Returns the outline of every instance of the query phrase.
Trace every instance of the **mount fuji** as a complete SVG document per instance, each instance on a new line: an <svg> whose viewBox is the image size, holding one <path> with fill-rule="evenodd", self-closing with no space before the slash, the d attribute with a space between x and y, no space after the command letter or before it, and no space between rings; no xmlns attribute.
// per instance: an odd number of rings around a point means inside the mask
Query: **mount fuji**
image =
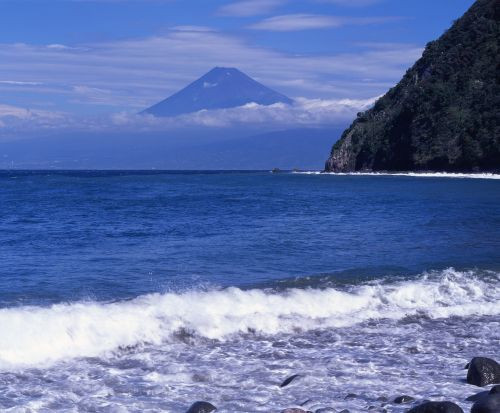
<svg viewBox="0 0 500 413"><path fill-rule="evenodd" d="M204 109L209 110L238 107L250 103L268 106L277 103L292 104L293 100L259 83L236 68L215 67L203 76L175 94L143 111L142 113L152 114L157 117L167 117L196 112Z"/></svg>

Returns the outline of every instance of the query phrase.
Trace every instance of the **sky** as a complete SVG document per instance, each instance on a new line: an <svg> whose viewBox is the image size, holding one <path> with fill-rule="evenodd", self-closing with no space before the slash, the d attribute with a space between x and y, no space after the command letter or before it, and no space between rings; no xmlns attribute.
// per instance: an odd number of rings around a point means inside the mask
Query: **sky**
<svg viewBox="0 0 500 413"><path fill-rule="evenodd" d="M319 122L332 112L346 114L364 108L389 89L420 56L426 43L437 38L473 4L471 0L149 0L0 0L0 129L9 127L12 133L12 120L22 121L23 127L41 128L54 123L97 124L105 118L124 125L136 122L136 113L169 96L216 66L236 67L262 83L297 100L295 112L286 113L282 107L275 108L281 118L304 116L310 122ZM240 114L226 112L217 115L238 118ZM276 116L257 108L265 117Z"/></svg>

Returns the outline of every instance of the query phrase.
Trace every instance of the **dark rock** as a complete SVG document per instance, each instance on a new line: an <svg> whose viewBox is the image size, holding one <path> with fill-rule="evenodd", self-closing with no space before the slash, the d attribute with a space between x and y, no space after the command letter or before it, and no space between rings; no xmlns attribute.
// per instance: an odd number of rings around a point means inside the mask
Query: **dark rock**
<svg viewBox="0 0 500 413"><path fill-rule="evenodd" d="M489 384L493 384L500 383L500 365L494 360L489 358L483 357L475 357L470 362L467 374L467 382L474 385L481 386L481 387Z"/></svg>
<svg viewBox="0 0 500 413"><path fill-rule="evenodd" d="M293 375L287 378L280 384L280 388L282 388L288 385L294 380L300 377L302 377L298 374L294 375Z"/></svg>
<svg viewBox="0 0 500 413"><path fill-rule="evenodd" d="M474 401L474 402L479 400L487 396L490 393L487 391L482 391L466 398L465 400L468 401Z"/></svg>
<svg viewBox="0 0 500 413"><path fill-rule="evenodd" d="M420 353L420 351L417 347L413 346L412 347L408 347L407 346L406 351L411 354L416 354Z"/></svg>
<svg viewBox="0 0 500 413"><path fill-rule="evenodd" d="M500 413L500 393L495 393L493 394L489 394L485 397L475 402L471 410L471 413Z"/></svg>
<svg viewBox="0 0 500 413"><path fill-rule="evenodd" d="M186 413L210 413L218 409L215 406L210 403L202 401L197 401L192 405Z"/></svg>
<svg viewBox="0 0 500 413"><path fill-rule="evenodd" d="M349 413L351 412L347 409L345 409L339 412L340 413Z"/></svg>
<svg viewBox="0 0 500 413"><path fill-rule="evenodd" d="M468 370L467 369L469 368L470 364L471 363L467 363L464 367L464 369Z"/></svg>
<svg viewBox="0 0 500 413"><path fill-rule="evenodd" d="M198 373L194 373L192 377L193 381L198 382L208 382L210 379L211 378L207 375L202 374Z"/></svg>
<svg viewBox="0 0 500 413"><path fill-rule="evenodd" d="M407 411L407 413L464 413L460 407L454 403L448 401L442 402L434 402L430 401L419 405Z"/></svg>
<svg viewBox="0 0 500 413"><path fill-rule="evenodd" d="M348 400L353 399L358 397L358 395L353 393L350 393L346 395L344 399L344 400Z"/></svg>
<svg viewBox="0 0 500 413"><path fill-rule="evenodd" d="M385 396L380 396L375 400L383 402L387 402L388 400L389 399Z"/></svg>
<svg viewBox="0 0 500 413"><path fill-rule="evenodd" d="M499 394L500 392L500 385L496 385L492 387L489 392L491 394Z"/></svg>
<svg viewBox="0 0 500 413"><path fill-rule="evenodd" d="M398 404L402 404L411 402L415 400L413 397L407 395L404 395L397 397L394 399L394 403Z"/></svg>
<svg viewBox="0 0 500 413"><path fill-rule="evenodd" d="M325 166L326 171L337 172L364 171L400 171L431 170L452 171L497 170L500 164L500 141L497 122L489 119L498 119L497 107L500 94L500 83L498 79L498 53L490 52L497 49L500 23L497 0L474 1L468 11L451 26L439 39L428 44L421 58L406 73L400 82L377 101L372 108L358 116L333 147Z"/></svg>

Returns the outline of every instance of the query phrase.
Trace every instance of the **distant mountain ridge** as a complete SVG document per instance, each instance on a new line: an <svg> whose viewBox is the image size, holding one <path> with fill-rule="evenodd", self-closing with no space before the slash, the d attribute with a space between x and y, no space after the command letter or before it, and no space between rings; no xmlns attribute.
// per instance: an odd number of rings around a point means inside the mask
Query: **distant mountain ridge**
<svg viewBox="0 0 500 413"><path fill-rule="evenodd" d="M423 170L446 171L500 171L500 0L479 0L438 39L428 44L422 56L397 85L375 103L374 107L358 116L333 147L325 166L326 171L343 172L365 170L407 171Z"/></svg>
<svg viewBox="0 0 500 413"><path fill-rule="evenodd" d="M237 107L253 102L262 105L268 105L279 103L292 104L293 100L261 84L235 68L215 67L203 76L178 92L142 112L159 117L167 117L196 112L204 109L209 110Z"/></svg>

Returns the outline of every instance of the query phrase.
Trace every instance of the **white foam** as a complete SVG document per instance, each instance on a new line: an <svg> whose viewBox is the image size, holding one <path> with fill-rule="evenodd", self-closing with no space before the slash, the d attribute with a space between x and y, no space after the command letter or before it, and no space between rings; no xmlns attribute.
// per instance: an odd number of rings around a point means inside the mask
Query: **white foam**
<svg viewBox="0 0 500 413"><path fill-rule="evenodd" d="M393 172L395 173L387 172L348 172L344 173L340 172L305 171L293 171L293 173L311 175L323 175L346 176L396 176L411 177L434 178L459 178L463 179L467 178L472 179L493 179L495 180L500 179L500 174L488 173L457 173L435 172Z"/></svg>
<svg viewBox="0 0 500 413"><path fill-rule="evenodd" d="M280 293L258 289L245 291L235 288L213 291L192 291L180 294L176 293L154 294L139 297L130 301L111 303L87 303L61 304L46 308L36 307L7 308L0 310L0 368L7 369L17 366L48 364L62 359L84 356L97 356L114 350L121 346L131 346L143 343L161 344L173 338L175 333L183 329L205 338L224 340L235 334L253 331L264 334L292 333L299 330L345 327L371 319L399 319L409 315L425 313L432 318L444 318L452 316L491 315L500 314L500 275L491 273L485 280L471 272L461 272L449 269L437 275L423 275L417 279L390 283L374 282L356 286L344 291L332 288L322 289L291 289Z"/></svg>

